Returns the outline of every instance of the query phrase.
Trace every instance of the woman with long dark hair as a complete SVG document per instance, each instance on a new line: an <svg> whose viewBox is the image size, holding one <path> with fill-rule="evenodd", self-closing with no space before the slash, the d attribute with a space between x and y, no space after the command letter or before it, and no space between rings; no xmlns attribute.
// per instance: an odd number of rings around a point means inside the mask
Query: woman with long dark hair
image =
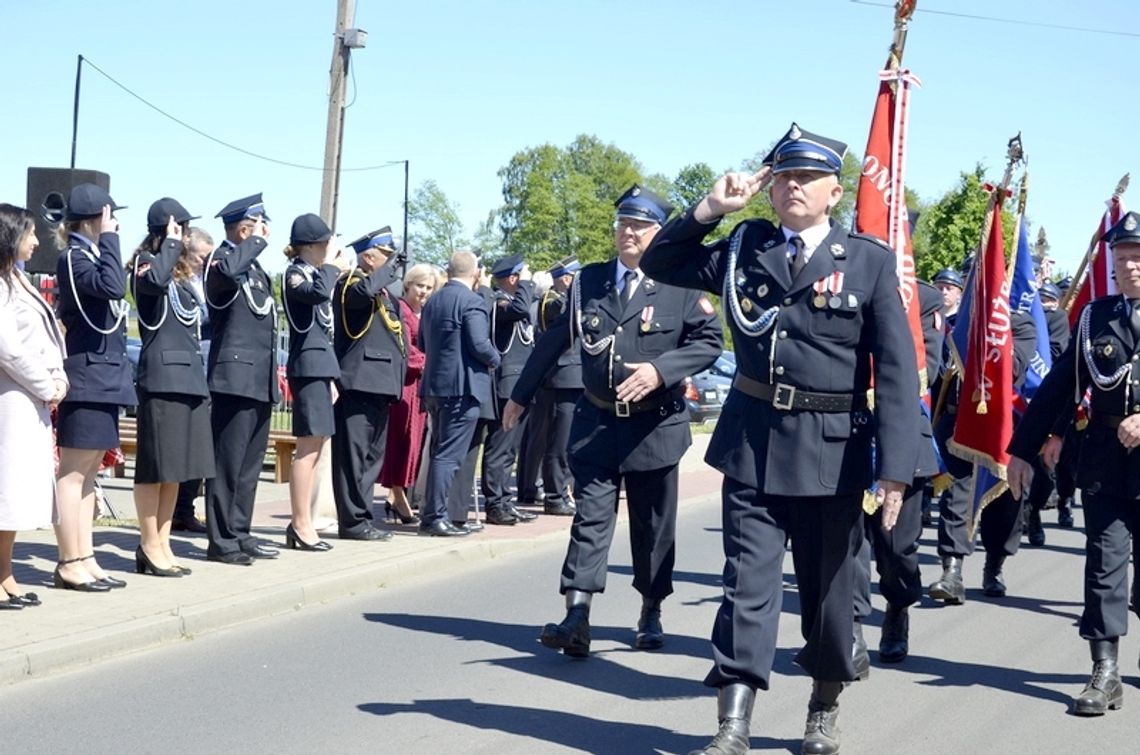
<svg viewBox="0 0 1140 755"><path fill-rule="evenodd" d="M37 246L33 215L25 209L0 203L0 459L0 573L0 610L14 610L41 604L36 593L21 594L13 574L12 561L16 532L50 524L55 496L54 455L50 412L65 396L69 384L63 369L64 341L51 309L17 265L28 260Z"/></svg>
<svg viewBox="0 0 1140 755"><path fill-rule="evenodd" d="M113 213L120 208L106 191L93 184L81 184L70 190L64 222L58 232L62 252L57 263L59 321L64 329L68 356L63 363L71 388L59 407L57 435L60 457L57 481L58 521L55 528L60 558L52 580L57 588L89 592L104 592L127 585L124 581L108 576L95 560L92 529L95 500L94 483L104 452L119 446L118 419L120 408L137 404L126 352L126 277L121 258L117 223Z"/></svg>
<svg viewBox="0 0 1140 755"><path fill-rule="evenodd" d="M214 454L210 424L210 403L200 346L201 311L191 283L195 269L193 253L184 242L193 216L172 197L154 201L148 212L148 233L127 268L138 312L139 330L142 342L137 373L138 407L138 452L135 474L134 497L140 525L140 542L135 552L136 572L162 577L180 577L191 573L177 562L170 545L170 530L180 482L214 477Z"/></svg>

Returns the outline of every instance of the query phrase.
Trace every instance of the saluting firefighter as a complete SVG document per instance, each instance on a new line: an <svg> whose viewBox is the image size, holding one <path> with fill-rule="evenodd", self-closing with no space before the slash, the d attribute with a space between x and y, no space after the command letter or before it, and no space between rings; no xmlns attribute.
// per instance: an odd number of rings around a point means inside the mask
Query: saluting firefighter
<svg viewBox="0 0 1140 755"><path fill-rule="evenodd" d="M135 469L134 497L140 526L140 542L135 552L136 572L162 577L183 577L191 571L179 564L170 547L170 530L180 483L212 478L216 470L211 430L209 393L200 345L201 309L191 283L196 255L186 244L190 221L196 219L175 199L162 197L150 206L147 217L148 233L127 269L137 309L141 345L136 380L139 402L137 413L138 451Z"/></svg>
<svg viewBox="0 0 1140 755"><path fill-rule="evenodd" d="M80 184L72 189L67 199L65 221L57 230L63 251L57 262L58 318L67 342L64 369L71 387L58 407L57 440L59 451L56 534L60 557L52 578L55 587L86 592L102 592L127 585L124 581L106 575L95 559L92 534L95 479L105 452L119 446L118 416L120 407L136 405L137 400L126 352L126 324L129 308L123 298L127 292L115 211L121 209L105 190L93 184Z"/></svg>
<svg viewBox="0 0 1140 755"><path fill-rule="evenodd" d="M1118 663L1119 638L1126 633L1129 607L1128 568L1131 553L1135 554L1140 518L1140 388L1140 213L1128 212L1103 238L1110 246L1115 280L1121 294L1096 299L1084 307L1070 343L1037 391L1009 446L1008 482L1016 498L1031 485L1034 459L1040 454L1047 468L1056 466L1062 446L1062 439L1085 392L1091 389L1090 420L1081 443L1077 468L1077 487L1081 489L1085 517L1086 551L1083 611L1079 627L1080 635L1088 641L1094 668L1089 682L1073 702L1076 715L1094 716L1122 707L1123 691ZM1140 604L1138 585L1134 575L1131 594L1133 612Z"/></svg>
<svg viewBox="0 0 1140 755"><path fill-rule="evenodd" d="M376 541L391 539L392 533L375 527L372 507L374 487L383 461L390 404L399 400L404 383L408 346L398 301L384 288L399 279L396 249L391 228L386 226L349 244L357 254L356 266L337 281L333 296L334 349L340 365L339 397L334 406L335 428L332 445L333 488L338 517L338 534L341 539Z"/></svg>
<svg viewBox="0 0 1140 755"><path fill-rule="evenodd" d="M260 193L230 202L216 215L224 224L226 237L206 262L203 286L212 325L212 337L208 360L208 384L212 399L211 422L214 441L216 476L207 483L208 560L248 566L257 558L277 558L278 550L264 546L250 531L258 479L266 452L272 409L280 399L276 366L277 312L271 279L257 259L267 246L269 219Z"/></svg>
<svg viewBox="0 0 1140 755"><path fill-rule="evenodd" d="M576 508L559 588L565 596L567 615L560 624L547 624L540 636L543 644L575 657L587 657L590 643L589 614L593 594L605 590L609 549L616 525L619 491L624 482L629 516L634 588L642 595L642 607L633 644L636 649L656 649L665 643L660 618L662 601L671 594L678 491L678 463L691 442L683 379L710 366L722 350L722 331L710 300L699 293L661 284L640 268L641 256L672 210L670 203L635 184L618 199L614 230L618 259L584 266L574 279L569 309L542 335L503 412L504 426L513 428L561 355L568 349L579 350L584 391L576 407L568 440Z"/></svg>
<svg viewBox="0 0 1140 755"><path fill-rule="evenodd" d="M337 398L333 383L341 374L332 343L333 319L331 301L337 278L348 269L348 262L331 229L318 215L308 213L295 218L291 229L290 242L283 253L291 261L285 273L282 299L290 331L289 350L286 371L292 399L292 431L297 440L290 480L291 521L284 534L288 548L310 551L328 551L333 546L319 538L311 517L312 495L319 459L335 429L333 406Z"/></svg>
<svg viewBox="0 0 1140 755"><path fill-rule="evenodd" d="M828 216L844 194L838 179L847 145L803 130L793 124L755 174L728 173L700 203L663 229L643 260L647 272L667 282L721 294L734 338L738 369L705 459L723 473L724 595L712 632L714 664L704 683L718 689L719 732L701 753L745 753L749 747L748 729L756 688L768 689L782 600L785 541L791 539L805 645L795 660L813 679L803 744L804 753L838 753L838 697L845 683L857 679L853 661L853 592L856 558L863 539L863 494L877 476L883 528L894 528L906 486L914 478L919 432L914 350L899 295L895 255L877 239L848 232ZM723 216L741 209L765 187L781 226L761 220L738 223L729 237L707 247L701 243ZM867 392L874 379L875 413L868 408Z"/></svg>

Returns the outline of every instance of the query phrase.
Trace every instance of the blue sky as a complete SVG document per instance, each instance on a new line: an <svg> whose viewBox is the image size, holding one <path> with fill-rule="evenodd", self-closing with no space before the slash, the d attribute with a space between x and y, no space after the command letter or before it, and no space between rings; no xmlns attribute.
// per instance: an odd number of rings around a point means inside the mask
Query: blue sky
<svg viewBox="0 0 1140 755"><path fill-rule="evenodd" d="M357 0L356 25L370 32L368 46L354 55L355 88L350 84L343 163L346 168L410 159L412 185L433 178L459 206L469 231L502 201L497 171L520 149L548 142L564 146L578 133L591 133L636 155L646 170L672 176L684 165L703 160L717 169L734 167L783 133L790 122L847 142L863 153L879 70L891 38L891 10L840 0L621 3L601 0L401 3ZM9 91L1 131L0 200L25 203L27 166L67 167L70 150L75 55L82 54L143 97L213 136L265 155L318 167L322 163L335 0L118 0L114 2L4 0L0 12L5 39L0 51ZM999 175L1007 139L1021 130L1032 170L1029 213L1034 225L1044 225L1061 264L1074 269L1113 187L1124 172L1140 168L1135 83L1140 80L1140 4L1120 2L919 0L919 8L1121 31L1122 36L996 23L919 12L912 22L905 62L924 82L913 98L908 184L926 199L936 198L979 160ZM271 247L284 246L293 216L318 209L321 173L275 165L232 152L160 117L90 69L85 69L77 166L109 172L127 246L142 237L148 203L169 194L208 219L230 199L263 190L275 227ZM380 225L402 223L403 166L342 175L338 229L350 239ZM271 250L266 261L280 271L285 259ZM206 227L220 236L219 222L206 219ZM1140 185L1129 199L1140 209Z"/></svg>

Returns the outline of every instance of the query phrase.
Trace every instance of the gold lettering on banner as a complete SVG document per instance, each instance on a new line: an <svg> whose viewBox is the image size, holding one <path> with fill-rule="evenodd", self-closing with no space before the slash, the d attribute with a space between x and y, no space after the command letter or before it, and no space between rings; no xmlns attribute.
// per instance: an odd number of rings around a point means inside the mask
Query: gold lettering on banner
<svg viewBox="0 0 1140 755"><path fill-rule="evenodd" d="M864 160L862 174L875 188L880 194L885 205L889 208L893 190L889 167L885 166L873 155L867 155Z"/></svg>
<svg viewBox="0 0 1140 755"><path fill-rule="evenodd" d="M986 362L995 363L1000 361L1002 352L1001 347L1009 343L1011 330L1011 315L1009 303L1010 282L1005 281L998 296L991 299L990 317L987 323L985 341L989 348L986 357Z"/></svg>

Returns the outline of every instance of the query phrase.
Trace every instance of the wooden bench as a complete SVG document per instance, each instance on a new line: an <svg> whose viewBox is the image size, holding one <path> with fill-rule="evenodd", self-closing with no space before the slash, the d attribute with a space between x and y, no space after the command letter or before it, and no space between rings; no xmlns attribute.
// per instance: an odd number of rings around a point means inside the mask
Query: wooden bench
<svg viewBox="0 0 1140 755"><path fill-rule="evenodd" d="M288 483L291 478L291 470L296 442L296 438L287 430L270 430L267 447L273 449L275 455L274 464L274 482L279 483ZM125 456L136 456L138 449L137 420L131 417L121 417L119 423L120 448ZM120 478L125 476L125 464L118 464L114 470L114 476Z"/></svg>

